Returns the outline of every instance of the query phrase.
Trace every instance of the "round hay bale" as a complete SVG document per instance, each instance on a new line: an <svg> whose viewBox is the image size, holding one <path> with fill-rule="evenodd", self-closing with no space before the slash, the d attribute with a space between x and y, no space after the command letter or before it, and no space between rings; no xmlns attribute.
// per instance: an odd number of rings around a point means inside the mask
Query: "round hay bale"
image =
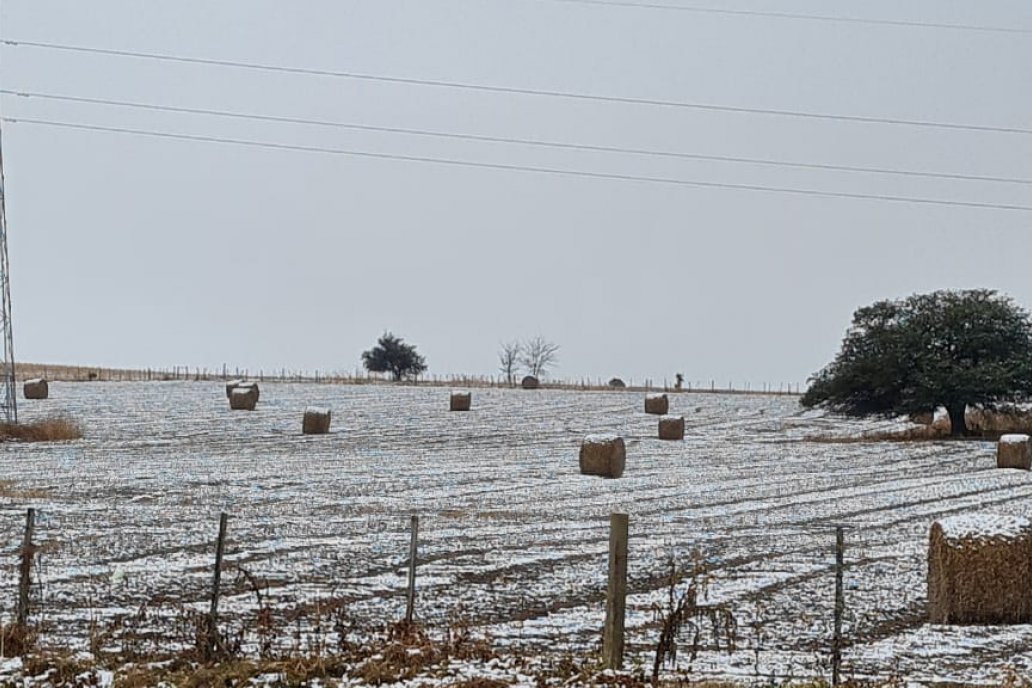
<svg viewBox="0 0 1032 688"><path fill-rule="evenodd" d="M49 394L48 384L46 380L41 378L26 380L23 387L23 393L26 400L43 400L48 398Z"/></svg>
<svg viewBox="0 0 1032 688"><path fill-rule="evenodd" d="M302 427L302 431L304 435L317 434L326 434L329 432L331 419L331 412L329 408L321 407L306 407L304 411Z"/></svg>
<svg viewBox="0 0 1032 688"><path fill-rule="evenodd" d="M450 411L469 411L471 408L471 392L452 392L450 398Z"/></svg>
<svg viewBox="0 0 1032 688"><path fill-rule="evenodd" d="M916 412L909 415L909 422L920 425L931 425L934 420L934 411L924 411L922 412Z"/></svg>
<svg viewBox="0 0 1032 688"><path fill-rule="evenodd" d="M1026 434L1007 434L1001 437L998 443L997 454L997 468L1014 468L1026 470L1032 469L1032 438Z"/></svg>
<svg viewBox="0 0 1032 688"><path fill-rule="evenodd" d="M226 383L226 389L227 399L231 396L233 390L237 388L253 388L256 396L256 401L260 399L260 391L257 383L243 380L234 380Z"/></svg>
<svg viewBox="0 0 1032 688"><path fill-rule="evenodd" d="M589 435L582 441L579 458L580 473L587 475L595 475L610 478L620 478L624 471L626 459L625 443L621 437L614 435Z"/></svg>
<svg viewBox="0 0 1032 688"><path fill-rule="evenodd" d="M522 379L521 384L522 389L528 390L537 389L540 387L540 382L538 378L531 375L527 375Z"/></svg>
<svg viewBox="0 0 1032 688"><path fill-rule="evenodd" d="M259 395L257 385L239 385L232 390L229 399L231 410L244 410L253 411L257 405Z"/></svg>
<svg viewBox="0 0 1032 688"><path fill-rule="evenodd" d="M930 532L928 558L928 605L930 622L940 624L1015 624L1032 622L1032 588L1029 584L1029 572L1032 565L1032 521L1021 517L987 514L973 514L944 518L932 524Z"/></svg>
<svg viewBox="0 0 1032 688"><path fill-rule="evenodd" d="M626 388L626 384L623 380L617 377L615 377L609 380L608 384L609 388L622 389Z"/></svg>
<svg viewBox="0 0 1032 688"><path fill-rule="evenodd" d="M647 414L666 415L669 410L669 401L666 394L651 394L646 396L645 401L645 411Z"/></svg>
<svg viewBox="0 0 1032 688"><path fill-rule="evenodd" d="M683 440L685 432L685 419L682 417L664 417L659 419L658 430L658 437L662 440Z"/></svg>

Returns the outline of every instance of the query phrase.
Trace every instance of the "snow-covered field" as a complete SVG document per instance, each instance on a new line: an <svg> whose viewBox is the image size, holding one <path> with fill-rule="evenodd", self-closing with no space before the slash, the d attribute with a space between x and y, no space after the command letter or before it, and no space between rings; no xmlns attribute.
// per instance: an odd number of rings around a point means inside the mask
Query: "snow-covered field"
<svg viewBox="0 0 1032 688"><path fill-rule="evenodd" d="M1032 627L931 627L924 622L926 551L929 524L940 516L985 511L1032 516L1032 474L996 468L992 443L830 444L800 441L811 433L845 434L874 426L802 413L794 397L671 394L671 413L686 415L685 442L655 440L657 417L644 415L641 393L497 390L474 390L471 413L449 413L447 388L264 384L256 412L230 412L221 383L52 383L49 401L19 403L22 420L66 412L84 424L86 439L64 445L0 445L0 548L0 609L9 621L16 596L17 558L26 506L40 509L35 538L41 549L34 615L46 622L44 643L85 647L90 631L156 597L206 608L220 510L230 513L225 616L254 614L255 598L232 573L236 564L271 584L270 598L278 609L333 596L351 598L350 614L367 619L397 619L403 614L409 516L420 515L420 549L417 616L433 628L462 617L504 644L556 655L598 646L603 617L609 513L623 509L631 518L628 649L648 664L656 634L653 609L668 599L663 577L672 558L685 567L702 557L710 568L709 600L729 603L740 624L737 653L704 652L692 665L695 673L748 678L827 675L833 604L834 525L846 524L847 674L948 681L996 681L1008 667L1032 673ZM577 457L580 439L590 433L618 433L628 442L627 472L617 481L579 475ZM301 436L301 413L307 404L332 408L333 430L329 436Z"/></svg>

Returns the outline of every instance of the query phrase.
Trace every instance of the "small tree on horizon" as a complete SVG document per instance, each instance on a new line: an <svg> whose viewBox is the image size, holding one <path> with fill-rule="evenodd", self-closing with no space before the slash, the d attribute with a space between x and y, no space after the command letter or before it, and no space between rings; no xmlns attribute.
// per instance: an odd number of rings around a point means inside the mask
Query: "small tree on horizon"
<svg viewBox="0 0 1032 688"><path fill-rule="evenodd" d="M806 407L822 406L850 416L887 416L933 411L942 405L948 412L953 436L968 435L965 413L967 405L991 406L1032 400L1032 321L1027 311L990 289L955 291L945 290L894 301L881 301L857 310L836 359L810 379L810 385L800 402Z"/></svg>
<svg viewBox="0 0 1032 688"><path fill-rule="evenodd" d="M361 356L364 367L371 372L391 372L394 381L399 381L408 376L417 376L427 369L425 358L417 353L415 345L404 343L403 339L395 336L389 331L383 334L372 349L363 352Z"/></svg>
<svg viewBox="0 0 1032 688"><path fill-rule="evenodd" d="M507 384L512 387L515 383L515 378L517 369L519 365L522 352L522 344L517 340L510 340L512 341L502 343L498 354L500 365L500 371L506 376Z"/></svg>
<svg viewBox="0 0 1032 688"><path fill-rule="evenodd" d="M540 377L558 362L558 352L560 347L556 344L545 339L540 335L523 342L519 356L519 361L529 374L535 377Z"/></svg>

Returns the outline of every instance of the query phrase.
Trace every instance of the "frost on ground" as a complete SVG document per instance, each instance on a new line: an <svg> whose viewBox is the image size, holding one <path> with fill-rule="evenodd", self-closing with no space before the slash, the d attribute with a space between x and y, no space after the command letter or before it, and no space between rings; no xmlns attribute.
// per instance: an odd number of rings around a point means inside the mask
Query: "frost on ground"
<svg viewBox="0 0 1032 688"><path fill-rule="evenodd" d="M24 421L63 411L83 423L85 440L55 445L0 444L0 544L0 603L5 622L12 619L24 509L36 506L39 553L32 607L45 646L85 651L91 641L116 643L127 623L138 624L139 642L190 642L176 620L207 609L219 512L230 513L222 614L225 626L238 628L245 651L258 652L262 639L255 626L260 603L299 630L274 638L278 644L335 643L346 630L327 621L344 604L347 619L381 625L404 614L409 516L421 516L417 616L428 628L444 629L461 622L514 652L551 658L597 650L604 612L609 514L616 509L631 514L628 664L650 667L672 561L683 569L704 566L708 602L727 604L738 619L738 648L732 655L705 645L696 659L679 652L677 670L708 677L783 679L827 676L833 608L834 526L846 525L846 675L931 681L997 682L1007 669L1032 670L1032 627L932 627L925 623L927 538L932 521L954 515L988 512L1017 517L1032 517L1032 473L995 469L995 444L978 442L829 444L802 441L810 433L856 434L885 424L847 422L800 410L794 397L670 394L671 413L687 419L684 442L661 442L637 392L478 390L471 413L448 413L449 390L436 388L265 384L255 412L229 411L223 383L53 383L50 400L19 405ZM619 434L628 446L624 478L609 480L579 474L578 451L584 436ZM331 408L335 423L330 435L302 436L299 419L309 405Z"/></svg>

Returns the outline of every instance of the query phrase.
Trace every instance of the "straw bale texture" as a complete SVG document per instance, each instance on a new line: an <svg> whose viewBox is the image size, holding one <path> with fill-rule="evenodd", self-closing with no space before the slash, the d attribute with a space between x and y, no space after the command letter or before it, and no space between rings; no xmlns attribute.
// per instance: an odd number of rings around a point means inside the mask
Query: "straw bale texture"
<svg viewBox="0 0 1032 688"><path fill-rule="evenodd" d="M241 388L253 388L256 399L256 403L260 398L260 391L257 382L250 382L243 380L235 380L227 383L226 390L227 398L230 398L234 389Z"/></svg>
<svg viewBox="0 0 1032 688"><path fill-rule="evenodd" d="M920 425L931 425L934 420L934 413L930 410L925 412L916 412L909 415L910 422Z"/></svg>
<svg viewBox="0 0 1032 688"><path fill-rule="evenodd" d="M966 424L971 431L985 435L1018 433L1032 434L1032 410L1011 406L1003 406L993 409L971 408L966 411Z"/></svg>
<svg viewBox="0 0 1032 688"><path fill-rule="evenodd" d="M243 385L233 388L229 398L231 410L254 410L258 401L258 389L256 385L252 386Z"/></svg>
<svg viewBox="0 0 1032 688"><path fill-rule="evenodd" d="M658 430L659 439L664 440L683 440L685 432L685 421L683 417L664 417L659 419Z"/></svg>
<svg viewBox="0 0 1032 688"><path fill-rule="evenodd" d="M625 467L626 457L626 451L623 439L617 436L596 436L587 436L582 443L579 458L580 473L587 475L596 475L609 478L618 478L622 476Z"/></svg>
<svg viewBox="0 0 1032 688"><path fill-rule="evenodd" d="M656 394L654 395L647 395L645 399L645 412L649 414L666 415L669 410L669 401L666 394Z"/></svg>
<svg viewBox="0 0 1032 688"><path fill-rule="evenodd" d="M24 383L23 392L25 399L34 400L38 400L47 399L49 395L48 383L45 379L38 378L36 379L28 380Z"/></svg>
<svg viewBox="0 0 1032 688"><path fill-rule="evenodd" d="M325 434L329 432L331 419L331 412L329 408L312 407L308 407L304 410L302 429L303 434Z"/></svg>
<svg viewBox="0 0 1032 688"><path fill-rule="evenodd" d="M608 383L608 386L612 388L622 389L626 387L625 382L621 379L617 377L611 378Z"/></svg>
<svg viewBox="0 0 1032 688"><path fill-rule="evenodd" d="M928 606L930 622L940 624L1012 624L1032 622L1032 588L1029 584L1029 574L1032 563L1032 523L1025 518L980 515L949 517L933 523L930 533L928 560Z"/></svg>
<svg viewBox="0 0 1032 688"><path fill-rule="evenodd" d="M238 386L245 383L245 381L241 379L234 379L226 382L225 388L227 400L230 397L233 389Z"/></svg>
<svg viewBox="0 0 1032 688"><path fill-rule="evenodd" d="M1024 434L1011 434L1000 437L997 450L997 468L1015 468L1027 470L1032 469L1032 438Z"/></svg>
<svg viewBox="0 0 1032 688"><path fill-rule="evenodd" d="M471 392L452 392L450 398L450 411L469 411L471 408Z"/></svg>
<svg viewBox="0 0 1032 688"><path fill-rule="evenodd" d="M527 375L522 379L521 384L522 389L538 389L540 385L539 379L531 375Z"/></svg>

